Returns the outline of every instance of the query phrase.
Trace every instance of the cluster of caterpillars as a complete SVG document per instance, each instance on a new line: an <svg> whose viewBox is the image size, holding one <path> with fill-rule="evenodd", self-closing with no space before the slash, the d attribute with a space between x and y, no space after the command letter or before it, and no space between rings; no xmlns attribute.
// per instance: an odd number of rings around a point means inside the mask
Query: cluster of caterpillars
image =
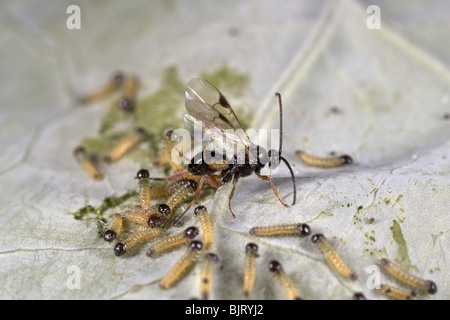
<svg viewBox="0 0 450 320"><path fill-rule="evenodd" d="M101 158L105 163L110 164L120 159L131 150L146 139L147 135L147 131L142 128L136 128L133 132L124 138L107 154L102 156ZM74 154L76 158L80 165L84 170L92 179L97 180L102 180L103 176L96 162L93 158L93 155L89 154L86 149L82 146L77 146L74 150Z"/></svg>
<svg viewBox="0 0 450 320"><path fill-rule="evenodd" d="M173 224L175 209L195 190L195 181L183 179L170 183L164 188L151 188L149 171L141 168L137 173L136 177L139 187L139 204L133 210L129 210L122 214L115 214L103 236L105 241L110 242L115 241L114 252L116 256L121 256L149 242L153 241L146 254L149 258L153 258L186 245L184 253L176 263L160 281L159 285L160 289L168 289L175 285L193 269L198 260L202 260L200 290L200 297L205 300L210 298L214 267L219 260L218 254L211 252L214 237L211 221L206 207L202 205L196 207L194 213L200 222L203 240L194 239L200 234L200 230L193 226L188 227L181 232L171 236L167 236L167 232ZM256 226L249 230L250 235L257 237L295 236L305 237L311 235L311 228L306 224L286 224L267 226ZM345 263L322 234L314 234L311 239L323 253L329 263L340 275L351 280L356 280L357 276ZM255 260L258 256L258 245L254 243L248 243L245 248L243 288L242 293L242 299L250 299L256 276L256 264ZM284 288L288 299L301 299L293 282L279 261L273 260L269 264L269 270ZM160 203L152 204L152 193L165 200ZM125 221L128 226L128 231L124 227ZM140 226L133 229L133 225Z"/></svg>
<svg viewBox="0 0 450 320"><path fill-rule="evenodd" d="M161 280L159 285L161 289L167 289L173 286L188 274L198 260L203 260L202 267L200 288L200 298L205 299L210 298L213 269L219 259L218 255L210 251L213 245L213 231L207 208L201 205L195 208L194 213L200 223L203 236L203 241L193 239L199 235L199 230L192 226L172 236L167 236L167 231L176 219L176 208L191 195L197 186L197 181L181 177L177 180L168 182L166 187L151 188L151 178L148 170L142 169L136 173L139 189L139 204L133 210L129 210L122 214L115 214L112 218L108 229L104 234L105 241L110 242L115 241L114 252L116 256L120 256L149 242L155 241L146 252L147 256L153 258L187 244L185 253L173 267ZM285 224L270 226L259 226L252 228L249 232L252 236L261 237L286 236L309 236L311 232L310 227L306 224ZM312 238L330 263L341 275L352 280L356 280L356 275L342 260L323 235L317 233ZM255 260L258 256L258 245L250 243L246 246L245 253L243 288L242 299L250 299L256 275L255 270ZM288 299L301 299L293 282L278 261L274 260L269 262L269 270L285 289ZM159 160L160 164L168 163L176 173L183 169L170 161L171 142L171 130L164 139L164 154ZM137 229L124 230L124 221L128 226L139 225ZM164 199L163 201L152 205L152 198Z"/></svg>
<svg viewBox="0 0 450 320"><path fill-rule="evenodd" d="M381 284L378 290L381 294L393 299L404 300L410 300L421 299L420 294L426 293L433 294L437 292L437 286L433 281L422 279L405 271L384 257L379 261L379 265L388 273L401 283L408 286L413 289L407 290L387 284ZM323 254L325 260L332 270L339 276L349 281L356 281L358 278L357 274L347 265L336 250L323 234L316 233L311 236L311 240ZM301 223L295 224L284 224L268 226L259 226L251 228L248 232L252 235L260 237L293 236L308 237L311 233L311 229L307 224ZM258 245L254 243L248 243L245 250L244 275L243 299L249 299L252 291L256 273L256 266L255 259L259 256L258 251ZM271 260L268 265L269 269L285 290L287 299L294 300L301 299L299 292L292 279L285 271L279 261L275 260ZM366 298L362 292L356 292L352 295L354 300L365 300Z"/></svg>
<svg viewBox="0 0 450 320"><path fill-rule="evenodd" d="M319 249L323 254L325 259L333 269L342 277L352 281L357 280L357 275L343 260L327 239L322 234L318 233L311 236L312 242L316 244ZM308 224L302 223L295 223L293 224L283 224L267 226L258 226L254 227L249 230L250 235L261 237L277 237L281 236L306 237L310 236L311 230ZM255 260L258 256L258 245L254 243L249 243L246 247L245 266L243 296L244 299L249 299L251 294L256 272L256 267ZM275 260L271 260L268 264L268 269L285 290L287 299L292 300L297 300L302 299L294 282L284 269L279 261ZM361 296L364 295L357 293Z"/></svg>
<svg viewBox="0 0 450 320"><path fill-rule="evenodd" d="M108 81L104 85L89 93L83 96L78 99L79 103L84 104L88 104L105 98L116 92L121 91L121 95L118 101L118 105L121 109L132 112L135 108L136 101L136 97L139 86L139 81L137 77L130 74L126 74L121 71L115 71L112 75Z"/></svg>
<svg viewBox="0 0 450 320"><path fill-rule="evenodd" d="M413 275L402 269L389 260L385 258L378 260L378 263L382 268L385 271L391 276L395 278L400 283L409 287L408 289L404 289L390 285L386 284L381 284L379 289L378 289L381 293L390 298L402 300L414 300L421 299L419 294L423 293L434 294L437 292L437 286L434 281L429 280L425 280Z"/></svg>
<svg viewBox="0 0 450 320"><path fill-rule="evenodd" d="M139 203L133 211L127 211L123 214L115 214L103 236L105 241L110 242L115 241L114 252L116 256L121 256L150 242L154 241L145 254L150 258L156 258L168 252L185 247L184 253L165 276L161 278L158 286L162 289L168 289L172 287L187 275L199 260L202 260L201 279L200 289L202 299L208 299L210 295L213 271L215 265L219 259L217 255L211 251L213 244L213 235L211 221L206 207L201 205L196 207L194 212L201 225L202 240L194 239L200 234L200 230L193 225L176 234L168 236L167 232L172 226L177 206L185 200L195 188L195 181L184 179L169 184L164 188L150 188L150 178L148 170L142 168L137 174L139 185ZM153 205L150 197L154 192L159 198L164 197L164 201ZM128 230L124 229L125 222L128 226ZM169 193L163 196L164 191ZM137 229L132 225L138 225Z"/></svg>
<svg viewBox="0 0 450 320"><path fill-rule="evenodd" d="M99 88L79 98L78 102L84 105L92 103L105 98L116 92L121 92L121 95L117 103L120 108L126 112L132 112L135 110L137 93L139 86L139 81L137 77L130 74L126 74L121 71L116 71L110 78L106 84ZM147 138L148 134L145 129L138 127L120 141L108 154L104 155L100 158L104 163L109 164L117 161ZM74 150L74 155L80 165L89 176L95 180L102 180L103 176L98 165L98 160L95 155L91 154L82 146L77 146Z"/></svg>
<svg viewBox="0 0 450 320"><path fill-rule="evenodd" d="M136 175L139 187L139 204L132 209L112 216L107 229L103 234L103 239L109 243L114 242L114 254L120 257L150 242L151 246L147 250L146 255L150 258L156 258L165 253L184 247L184 253L180 255L179 259L161 279L158 286L162 289L169 289L183 279L199 261L201 263L199 295L202 300L211 298L214 271L219 260L219 256L211 251L213 247L213 230L207 208L201 205L195 208L194 213L200 222L202 240L196 239L200 234L200 230L192 225L173 235L168 235L170 229L177 220L177 208L189 198L197 188L199 179L189 174L175 174L183 171L183 167L170 161L173 147L172 130L165 137L163 146L164 154L158 161L160 165L169 164L175 173L171 179L165 179L167 183L165 187L151 187L149 170L143 169L139 170ZM266 226L255 226L248 231L250 235L256 237L275 237L280 236L307 237L311 236L311 240L317 247L330 267L341 277L349 281L357 281L357 275L344 261L324 235L320 233L311 234L311 228L305 223L295 223ZM384 257L378 264L389 274L413 290L406 290L382 283L378 291L391 298L408 300L420 298L420 293L437 293L437 286L433 281L421 279L403 270ZM89 103L105 97L116 91L123 91L118 103L120 108L126 111L133 111L135 104L136 94L139 84L137 77L116 72L105 86L81 98L80 102ZM257 243L251 242L246 245L243 266L243 278L242 299L251 299L253 289L257 276L257 259L260 255ZM147 133L143 128L136 128L133 132L118 143L109 153L101 158L105 163L113 163L121 158L140 143L146 139ZM295 300L301 299L301 293L289 274L278 260L270 260L267 266L269 271L286 292L285 298ZM307 165L329 168L352 164L354 159L347 155L325 158L316 157L303 151L296 151L296 154L303 163ZM92 179L100 180L104 177L84 148L80 146L74 149L74 155L81 166ZM366 298L361 292L355 292L352 299L361 300ZM188 208L194 204L192 200Z"/></svg>
<svg viewBox="0 0 450 320"><path fill-rule="evenodd" d="M217 254L210 251L213 245L213 232L207 209L203 206L198 206L194 211L200 222L203 235L203 241L193 240L200 232L195 226L188 227L181 232L169 237L165 237L165 232L159 227L153 228L149 227L143 231L137 231L123 241L117 243L114 250L117 255L121 255L128 250L157 238L163 238L151 245L147 252L147 256L152 258L187 244L185 252L178 261L160 281L159 285L161 289L167 289L175 285L192 270L198 260L202 260L200 274L199 295L201 299L211 299L211 290L214 270L219 258ZM403 270L387 259L383 258L379 261L379 265L387 272L402 283L410 286L413 290L407 290L387 284L381 284L378 291L389 298L405 300L420 299L420 293L426 293L433 294L437 292L437 285L432 281L419 278ZM311 240L323 255L324 259L333 271L339 276L349 281L355 281L359 279L353 269L349 267L336 250L323 234L317 233L311 236ZM310 237L311 229L306 223L295 223L264 226L257 226L250 229L249 234L255 237ZM245 251L243 267L243 274L242 299L246 300L251 299L254 285L258 273L256 260L259 256L259 246L253 242L249 242L245 247ZM300 292L289 274L278 260L270 260L267 266L269 271L280 285L284 288L285 296L280 298L292 300L298 300L302 299ZM110 229L104 233L105 240L109 241L121 234L121 228L123 217L115 214L111 223ZM354 300L366 300L365 296L360 292L355 292L353 296Z"/></svg>

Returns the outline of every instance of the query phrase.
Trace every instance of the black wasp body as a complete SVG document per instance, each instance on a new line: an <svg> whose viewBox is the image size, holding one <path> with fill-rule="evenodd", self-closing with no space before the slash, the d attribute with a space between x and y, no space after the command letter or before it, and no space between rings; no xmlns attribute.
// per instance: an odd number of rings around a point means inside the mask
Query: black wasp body
<svg viewBox="0 0 450 320"><path fill-rule="evenodd" d="M270 150L268 154L264 148L260 146L256 146L256 155L255 155L249 151L245 153L245 160L242 164L237 155L233 155L231 162L224 154L213 151L205 150L199 153L191 159L187 169L189 173L196 176L211 175L219 173L221 180L221 184L226 184L233 180L249 176L253 174L253 173L260 174L262 169L268 164L272 168L277 167L279 159L273 156L278 151L274 150ZM207 159L218 159L222 160L219 162L213 162ZM250 159L255 159L255 161L250 161Z"/></svg>
<svg viewBox="0 0 450 320"><path fill-rule="evenodd" d="M296 189L294 173L289 163L282 155L282 109L281 96L277 93L280 111L280 139L279 150L270 149L268 153L266 149L253 143L242 126L227 99L213 84L206 80L198 78L194 78L188 82L185 93L187 114L184 115L184 121L193 138L197 137L195 130L201 129L208 137L207 141L212 142L213 148L206 147L203 151L197 153L191 160L185 172L200 179L193 199L186 212L198 198L204 181L215 187L219 187L232 181L233 187L229 197L229 211L235 216L231 208L231 202L235 189L236 184L239 179L255 174L261 179L270 183L277 198L283 205L288 207L280 198L269 176L261 174L261 170L267 165L272 169L278 166L280 160L284 162L290 171L293 185L294 197L292 204L295 204L296 196ZM240 129L236 130L231 121L232 116ZM206 145L206 141L202 141L202 146Z"/></svg>

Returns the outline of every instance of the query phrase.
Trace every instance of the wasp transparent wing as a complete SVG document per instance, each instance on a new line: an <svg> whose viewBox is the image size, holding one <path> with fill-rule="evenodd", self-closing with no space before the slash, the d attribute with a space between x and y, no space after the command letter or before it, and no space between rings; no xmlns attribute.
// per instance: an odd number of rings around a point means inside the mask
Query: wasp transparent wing
<svg viewBox="0 0 450 320"><path fill-rule="evenodd" d="M185 125L190 131L195 140L212 147L216 150L226 153L230 159L229 155L236 155L240 158L245 158L245 152L252 143L247 134L240 124L231 106L225 96L211 83L205 79L195 78L188 82L185 93L186 103L186 108L189 114L184 116ZM232 114L241 129L236 130L230 120ZM198 133L202 132L203 136Z"/></svg>
<svg viewBox="0 0 450 320"><path fill-rule="evenodd" d="M186 106L187 111L194 117L202 121L214 123L219 126L225 129L234 129L234 127L230 121L230 115L232 111L231 107L224 95L211 83L205 79L195 78L188 82L185 92Z"/></svg>
<svg viewBox="0 0 450 320"><path fill-rule="evenodd" d="M201 121L189 114L185 114L184 119L185 125L194 139L194 153L200 152L206 149L226 155L229 160L233 161L233 155L236 155L238 159L244 161L245 157L246 145L242 143L241 138L236 133L236 129L230 129L224 130L216 126L212 126L207 122Z"/></svg>
<svg viewBox="0 0 450 320"><path fill-rule="evenodd" d="M185 92L186 106L187 111L194 117L201 121L211 123L225 130L229 129L232 130L236 128L230 121L232 115L244 135L242 143L246 144L250 144L251 142L228 101L224 95L211 83L205 79L195 78L188 82Z"/></svg>

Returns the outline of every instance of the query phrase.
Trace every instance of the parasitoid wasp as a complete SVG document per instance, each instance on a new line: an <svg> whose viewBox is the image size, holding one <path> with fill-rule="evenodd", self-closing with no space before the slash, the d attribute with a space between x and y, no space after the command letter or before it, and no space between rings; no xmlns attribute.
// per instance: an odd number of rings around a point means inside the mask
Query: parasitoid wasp
<svg viewBox="0 0 450 320"><path fill-rule="evenodd" d="M264 148L252 142L244 129L227 99L212 83L207 80L199 78L194 78L187 83L185 91L185 106L188 112L184 116L184 122L192 137L198 140L198 135L194 132L199 129L203 131L202 139L203 149L192 157L186 169L174 173L168 180L172 180L181 177L199 181L192 201L183 213L176 221L184 215L198 199L202 188L205 181L212 186L217 188L231 182L233 186L229 196L229 210L233 217L236 217L231 208L231 203L237 182L242 178L249 176L254 173L259 178L270 183L275 195L282 205L287 206L280 198L270 176L261 174L261 170L267 165L271 168L277 168L281 159L290 171L293 187L293 206L296 200L296 186L294 173L289 163L282 155L283 130L282 111L282 102L280 93L275 94L278 99L280 123L279 150L271 149L267 152ZM232 125L232 117L237 125Z"/></svg>

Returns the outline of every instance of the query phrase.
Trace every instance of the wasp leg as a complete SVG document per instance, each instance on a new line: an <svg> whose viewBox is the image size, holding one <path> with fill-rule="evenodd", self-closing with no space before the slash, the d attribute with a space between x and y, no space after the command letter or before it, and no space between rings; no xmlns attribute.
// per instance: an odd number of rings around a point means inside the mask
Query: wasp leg
<svg viewBox="0 0 450 320"><path fill-rule="evenodd" d="M185 178L185 179L192 180L196 180L200 179L200 176L197 176L193 175L186 169L187 170L178 171L174 173L170 176L166 178L159 178L160 180L173 181L174 181Z"/></svg>
<svg viewBox="0 0 450 320"><path fill-rule="evenodd" d="M168 178L167 178L170 182L174 176L177 176L177 178L182 178L190 180L199 181L193 199L185 210L173 223L174 226L179 220L196 202L200 196L201 191L205 180L209 183L208 184L212 186L213 187L218 188L223 185L219 183L218 183L216 179L218 176L209 175L199 176L193 175L188 172L185 170L177 172Z"/></svg>
<svg viewBox="0 0 450 320"><path fill-rule="evenodd" d="M222 186L223 184L218 183L216 179L216 178L220 177L218 176L208 175L210 176L206 176L205 179L207 180L208 184L212 186L213 187L218 188Z"/></svg>
<svg viewBox="0 0 450 320"><path fill-rule="evenodd" d="M283 206L288 207L288 205L283 202L279 196L277 191L269 176L262 175L256 172L255 172L258 177L263 180L269 182L272 188L275 195L279 201Z"/></svg>
<svg viewBox="0 0 450 320"><path fill-rule="evenodd" d="M231 208L231 201L233 197L235 191L236 185L238 181L238 178L235 177L233 180L233 186L231 192L229 196L229 210L233 217L234 219L235 217L235 215Z"/></svg>
<svg viewBox="0 0 450 320"><path fill-rule="evenodd" d="M205 178L205 176L202 176L199 182L195 193L193 197L193 199L188 206L180 216L176 218L172 225L174 225L178 222L180 218L184 216L184 215L195 203L198 199L200 195L203 185Z"/></svg>
<svg viewBox="0 0 450 320"><path fill-rule="evenodd" d="M159 181L173 182L179 180L183 179L192 180L197 180L201 178L201 176L199 176L193 175L186 170L181 170L183 171L178 171L172 174L171 176L163 178L159 177L150 177L150 180Z"/></svg>

